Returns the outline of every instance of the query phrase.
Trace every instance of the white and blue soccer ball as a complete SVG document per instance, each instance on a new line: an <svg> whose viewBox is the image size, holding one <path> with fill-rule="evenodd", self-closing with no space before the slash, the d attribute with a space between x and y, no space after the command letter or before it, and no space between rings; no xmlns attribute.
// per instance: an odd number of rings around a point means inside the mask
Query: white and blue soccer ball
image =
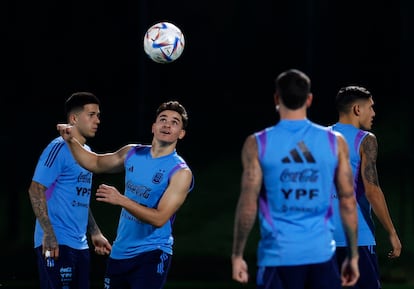
<svg viewBox="0 0 414 289"><path fill-rule="evenodd" d="M178 59L181 55L184 49L185 43L184 35L180 29L175 25L169 22L160 22L153 25L149 28L145 34L144 39L144 50L148 57L154 61L158 63L170 63Z"/></svg>

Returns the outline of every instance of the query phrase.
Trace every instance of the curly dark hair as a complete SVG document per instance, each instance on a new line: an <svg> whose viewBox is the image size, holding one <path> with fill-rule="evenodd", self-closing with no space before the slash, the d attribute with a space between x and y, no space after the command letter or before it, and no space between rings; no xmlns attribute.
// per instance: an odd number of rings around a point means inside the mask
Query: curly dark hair
<svg viewBox="0 0 414 289"><path fill-rule="evenodd" d="M158 117L158 116L162 111L169 110L175 111L181 115L183 124L183 128L186 128L188 124L188 115L186 110L183 105L182 105L177 101L168 101L163 103L157 108L156 113L156 117Z"/></svg>

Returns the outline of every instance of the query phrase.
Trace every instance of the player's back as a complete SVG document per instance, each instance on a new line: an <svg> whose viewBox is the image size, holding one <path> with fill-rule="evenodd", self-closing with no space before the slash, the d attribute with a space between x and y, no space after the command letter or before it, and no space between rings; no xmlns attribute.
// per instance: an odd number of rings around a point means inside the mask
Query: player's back
<svg viewBox="0 0 414 289"><path fill-rule="evenodd" d="M327 128L305 120L283 120L274 126L266 129L256 134L259 158L263 173L263 186L260 196L259 218L262 237L259 244L258 255L259 265L267 266L308 264L327 261L332 257L335 246L333 239L331 217L332 212L331 195L335 193L334 178L338 160L337 155L337 143L335 134Z"/></svg>

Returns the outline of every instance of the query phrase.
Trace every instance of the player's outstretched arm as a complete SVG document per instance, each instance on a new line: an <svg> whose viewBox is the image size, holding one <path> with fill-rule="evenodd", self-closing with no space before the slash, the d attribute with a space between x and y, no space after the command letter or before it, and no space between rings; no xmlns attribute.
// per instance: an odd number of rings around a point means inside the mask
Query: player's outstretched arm
<svg viewBox="0 0 414 289"><path fill-rule="evenodd" d="M76 137L76 129L72 126L68 124L58 124L57 129L70 148L72 154L76 160L81 166L90 171L96 173L115 173L120 172L124 169L123 164L125 157L127 153L133 145L127 145L123 147L117 151L112 153L98 154L88 150L80 143Z"/></svg>

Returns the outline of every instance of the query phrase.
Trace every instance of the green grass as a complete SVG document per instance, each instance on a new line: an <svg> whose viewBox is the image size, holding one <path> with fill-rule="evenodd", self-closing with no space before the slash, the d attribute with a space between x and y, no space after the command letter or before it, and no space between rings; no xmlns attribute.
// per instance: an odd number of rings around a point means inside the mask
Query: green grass
<svg viewBox="0 0 414 289"><path fill-rule="evenodd" d="M188 282L180 281L170 281L166 283L165 289L255 289L254 283L243 285L236 282L228 281L230 282L223 282L201 281L186 281ZM0 288L14 288L37 289L38 287L37 280L31 280L21 281L15 280L13 281L6 281L4 282L0 281ZM414 284L383 284L383 289L414 289ZM101 282L96 282L92 284L91 289L102 289L103 287Z"/></svg>

